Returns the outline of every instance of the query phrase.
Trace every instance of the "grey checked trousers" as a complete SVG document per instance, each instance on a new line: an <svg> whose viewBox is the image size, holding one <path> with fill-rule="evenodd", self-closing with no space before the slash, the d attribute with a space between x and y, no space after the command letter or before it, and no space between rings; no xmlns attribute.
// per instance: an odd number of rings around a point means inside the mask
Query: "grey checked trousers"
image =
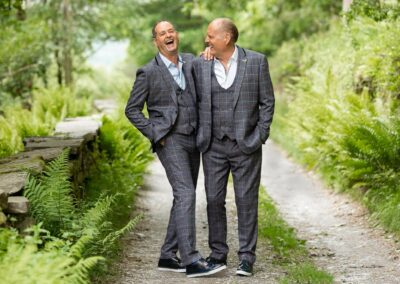
<svg viewBox="0 0 400 284"><path fill-rule="evenodd" d="M210 256L220 260L226 259L229 249L227 242L227 220L225 203L229 173L232 172L238 219L238 226L239 246L238 255L240 260L245 259L251 263L255 262L256 257L255 253L258 233L258 197L261 173L262 152L261 147L252 154L245 154L239 148L236 142L226 138L219 140L214 137L211 142L210 148L202 156L205 179L205 184L207 200L207 209L209 229L209 246L211 250Z"/></svg>
<svg viewBox="0 0 400 284"><path fill-rule="evenodd" d="M196 187L200 161L200 155L196 147L195 135L187 135L172 133L163 138L165 142L164 146L156 145L156 152L165 170L173 192L173 204L171 209L169 222L164 243L161 249L161 253L160 258L166 259L175 257L178 250L184 266L190 264L202 258L196 249L195 213L196 195Z"/></svg>

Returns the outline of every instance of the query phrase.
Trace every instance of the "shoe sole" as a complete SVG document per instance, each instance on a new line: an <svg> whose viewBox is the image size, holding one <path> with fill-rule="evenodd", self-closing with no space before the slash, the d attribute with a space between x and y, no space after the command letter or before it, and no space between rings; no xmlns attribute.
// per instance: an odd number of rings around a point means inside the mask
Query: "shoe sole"
<svg viewBox="0 0 400 284"><path fill-rule="evenodd" d="M226 265L222 265L224 266L219 267L216 269L203 273L199 273L195 274L187 275L187 277L192 278L196 277L200 277L212 275L221 271L225 269L226 269Z"/></svg>
<svg viewBox="0 0 400 284"><path fill-rule="evenodd" d="M158 270L161 271L167 271L171 272L184 273L186 272L186 268L181 269L177 269L169 268L158 267Z"/></svg>
<svg viewBox="0 0 400 284"><path fill-rule="evenodd" d="M236 271L236 274L240 276L252 276L252 273L248 272L247 272L240 270L241 271Z"/></svg>

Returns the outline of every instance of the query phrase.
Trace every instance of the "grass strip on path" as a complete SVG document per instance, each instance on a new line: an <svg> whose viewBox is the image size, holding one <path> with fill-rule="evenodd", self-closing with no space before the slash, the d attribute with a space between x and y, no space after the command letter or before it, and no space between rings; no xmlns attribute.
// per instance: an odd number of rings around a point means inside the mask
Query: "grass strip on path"
<svg viewBox="0 0 400 284"><path fill-rule="evenodd" d="M275 206L272 200L267 194L264 188L261 186L259 200L259 235L270 243L273 251L276 264L280 266L287 272L286 276L280 279L280 283L319 283L323 284L328 283L333 283L333 276L326 272L316 267L309 255L304 240L299 240L296 236L295 230L286 223Z"/></svg>

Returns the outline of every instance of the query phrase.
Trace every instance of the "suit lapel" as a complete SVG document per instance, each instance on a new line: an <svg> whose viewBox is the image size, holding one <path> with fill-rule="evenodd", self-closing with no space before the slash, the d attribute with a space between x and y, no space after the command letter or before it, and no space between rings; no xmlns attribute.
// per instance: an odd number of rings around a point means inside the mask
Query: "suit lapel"
<svg viewBox="0 0 400 284"><path fill-rule="evenodd" d="M203 66L203 81L204 95L208 100L209 107L211 108L211 69L213 65L212 63L213 61L212 60L206 61L207 60L202 60Z"/></svg>
<svg viewBox="0 0 400 284"><path fill-rule="evenodd" d="M166 83L166 84L170 85L171 90L170 94L172 99L176 105L178 105L177 100L177 98L174 85L173 82L174 80L172 76L162 60L159 54L157 54L156 59L157 65L160 72L163 78L163 79Z"/></svg>
<svg viewBox="0 0 400 284"><path fill-rule="evenodd" d="M189 88L189 90L193 90L190 93L194 102L196 103L196 94L193 79L191 72L192 63L188 60L185 58L187 57L182 54L183 64L183 71L185 76L186 84L186 88Z"/></svg>
<svg viewBox="0 0 400 284"><path fill-rule="evenodd" d="M235 87L234 94L233 108L235 108L237 102L240 94L241 84L244 77L245 71L246 71L247 59L246 55L243 49L239 47L238 48L238 63L236 83Z"/></svg>

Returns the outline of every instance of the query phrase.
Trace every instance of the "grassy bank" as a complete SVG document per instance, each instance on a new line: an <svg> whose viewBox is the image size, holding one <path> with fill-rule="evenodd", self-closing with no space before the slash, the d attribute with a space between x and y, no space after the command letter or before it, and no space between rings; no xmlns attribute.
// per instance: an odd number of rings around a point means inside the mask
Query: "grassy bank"
<svg viewBox="0 0 400 284"><path fill-rule="evenodd" d="M259 233L260 237L266 239L271 245L277 265L281 266L286 271L287 275L280 280L280 283L316 283L324 284L333 283L333 277L329 274L317 268L313 263L305 246L305 242L297 238L294 229L288 226L281 216L270 198L266 193L264 188L260 188L259 207Z"/></svg>
<svg viewBox="0 0 400 284"><path fill-rule="evenodd" d="M400 71L399 67L400 51L398 40L400 36L400 22L394 10L390 13L385 10L380 14L375 14L372 18L365 15L351 15L339 21L332 21L329 31L314 35L306 39L283 44L271 62L274 79L279 90L277 104L277 111L272 131L272 138L286 149L296 159L308 168L319 172L328 185L337 190L347 192L363 203L370 211L373 217L389 231L399 235L400 231L400 129L400 101L398 96L400 91Z"/></svg>

